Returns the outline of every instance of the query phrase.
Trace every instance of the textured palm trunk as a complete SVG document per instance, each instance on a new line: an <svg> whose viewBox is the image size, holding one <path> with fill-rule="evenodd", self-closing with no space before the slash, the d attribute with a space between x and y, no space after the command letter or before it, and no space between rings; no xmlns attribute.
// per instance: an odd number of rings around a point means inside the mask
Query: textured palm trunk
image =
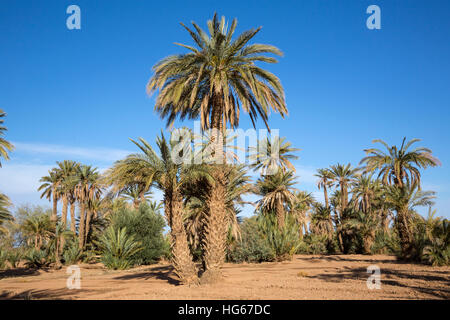
<svg viewBox="0 0 450 320"><path fill-rule="evenodd" d="M67 218L68 206L68 202L67 195L63 195L62 202L63 200L62 215L62 220L63 230L66 230ZM61 237L60 244L60 251L62 254L65 243L65 242L63 237Z"/></svg>
<svg viewBox="0 0 450 320"><path fill-rule="evenodd" d="M171 239L172 261L175 271L182 284L192 284L198 282L198 272L193 260L193 258L188 244L186 232L183 221L183 203L181 195L179 192L175 191L171 202L172 206L171 221Z"/></svg>
<svg viewBox="0 0 450 320"><path fill-rule="evenodd" d="M329 201L328 196L327 189L326 185L323 186L324 192L325 203L327 210L329 207Z"/></svg>
<svg viewBox="0 0 450 320"><path fill-rule="evenodd" d="M283 204L279 201L277 201L276 204L276 213L278 228L280 229L284 228L285 224L285 216Z"/></svg>
<svg viewBox="0 0 450 320"><path fill-rule="evenodd" d="M82 249L83 249L84 245L85 229L85 213L86 215L85 205L82 201L80 204L80 217L78 234L79 248Z"/></svg>
<svg viewBox="0 0 450 320"><path fill-rule="evenodd" d="M228 226L226 218L225 197L226 199L226 180L223 168L216 165L213 172L215 183L211 186L210 193L207 200L208 213L206 216L204 238L203 246L205 271L202 276L201 283L208 283L222 279L221 268L225 260L225 256L227 228Z"/></svg>
<svg viewBox="0 0 450 320"><path fill-rule="evenodd" d="M407 213L405 212L401 211L397 212L397 230L399 235L402 254L402 258L405 259L410 259L412 256L412 235L409 229L408 218Z"/></svg>
<svg viewBox="0 0 450 320"><path fill-rule="evenodd" d="M76 205L75 200L73 203L72 201L70 208L71 226L70 228L73 233L75 234L76 232L76 220L75 213Z"/></svg>
<svg viewBox="0 0 450 320"><path fill-rule="evenodd" d="M57 220L57 201L56 188L53 188L52 194L53 204L51 220L54 222L58 221Z"/></svg>
<svg viewBox="0 0 450 320"><path fill-rule="evenodd" d="M86 212L85 230L84 239L84 244L88 243L87 242L88 234L89 234L91 221L92 215L92 211L88 209Z"/></svg>
<svg viewBox="0 0 450 320"><path fill-rule="evenodd" d="M203 237L203 263L205 271L202 275L201 283L209 283L217 281L222 278L221 268L225 260L226 252L225 253L226 246L227 226L225 200L226 202L226 181L224 165L215 163L213 166L213 170L212 174L215 182L210 186L210 190L208 195L207 204L208 212L205 218L205 225ZM222 137L224 127L223 118L223 97L215 94L212 98L213 106L211 117L211 123L210 128L216 130L212 136L212 143L220 143L219 148L215 148L216 151L223 152L223 141L218 140Z"/></svg>

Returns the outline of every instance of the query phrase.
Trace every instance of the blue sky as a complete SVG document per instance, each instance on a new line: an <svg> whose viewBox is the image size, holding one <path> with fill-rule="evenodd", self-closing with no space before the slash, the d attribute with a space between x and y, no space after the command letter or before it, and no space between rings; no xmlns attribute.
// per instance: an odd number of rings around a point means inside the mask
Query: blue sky
<svg viewBox="0 0 450 320"><path fill-rule="evenodd" d="M339 162L357 165L374 138L382 138L390 144L400 144L403 137L423 139L420 145L431 148L442 163L441 167L428 169L423 174L423 188L438 191L437 207L439 215L450 217L449 167L450 155L448 144L450 133L447 127L450 119L450 26L448 1L338 1L221 1L103 1L23 1L3 0L0 5L0 105L7 113L8 139L16 145L16 150L0 170L0 191L9 195L16 205L27 203L46 204L35 190L39 179L57 160L74 159L105 168L131 151L136 151L128 138L144 137L151 142L165 125L153 111L154 98L146 95L145 86L151 75L151 67L160 59L171 54L185 52L173 42L192 44L189 36L178 22L196 21L203 27L215 11L229 19L238 17L238 33L253 27L263 26L253 42L274 44L285 53L279 64L266 67L279 76L285 89L290 116L283 120L279 115L271 115L270 124L301 150L296 164L299 177L298 188L313 191L320 200L321 195L315 187L314 170ZM66 26L66 7L76 3L81 9L81 30L68 30ZM381 30L369 30L366 26L366 7L376 3L381 9ZM244 113L241 119L241 128L246 129L251 126ZM191 120L182 125L192 126Z"/></svg>

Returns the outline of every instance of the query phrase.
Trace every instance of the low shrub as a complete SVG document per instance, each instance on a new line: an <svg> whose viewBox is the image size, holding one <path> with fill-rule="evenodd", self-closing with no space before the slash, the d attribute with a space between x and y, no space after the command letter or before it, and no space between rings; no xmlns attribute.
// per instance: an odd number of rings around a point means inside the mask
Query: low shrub
<svg viewBox="0 0 450 320"><path fill-rule="evenodd" d="M161 214L153 209L148 204L142 204L137 211L136 209L123 208L113 214L110 226L116 230L126 228L127 234L133 237L134 240L142 244L142 249L134 253L130 259L132 260L132 264L136 265L149 264L154 263L162 257L167 255L170 250L170 245L164 237L163 232L165 225L165 221Z"/></svg>
<svg viewBox="0 0 450 320"><path fill-rule="evenodd" d="M257 217L245 218L241 226L241 239L237 241L236 245L227 254L227 259L228 261L237 263L246 262L256 263L275 260L275 253L265 238L259 227L259 224L256 218Z"/></svg>
<svg viewBox="0 0 450 320"><path fill-rule="evenodd" d="M33 248L26 253L24 257L25 261L25 266L29 268L33 268L37 269L47 267L49 266L51 262L46 251L42 250L35 249Z"/></svg>
<svg viewBox="0 0 450 320"><path fill-rule="evenodd" d="M143 249L140 242L136 241L134 235L127 234L126 228L119 228L117 229L112 226L106 229L104 234L100 239L102 251L102 256L101 260L106 267L115 270L121 270L129 268L134 265L134 261L133 256Z"/></svg>

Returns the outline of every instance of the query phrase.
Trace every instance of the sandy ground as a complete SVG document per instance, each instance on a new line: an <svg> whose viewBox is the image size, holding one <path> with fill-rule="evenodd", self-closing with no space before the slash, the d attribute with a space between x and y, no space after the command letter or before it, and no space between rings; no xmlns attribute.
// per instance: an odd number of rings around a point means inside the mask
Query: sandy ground
<svg viewBox="0 0 450 320"><path fill-rule="evenodd" d="M113 271L105 269L102 265L80 265L81 275L81 289L67 289L66 284L68 276L66 266L60 270L36 271L21 269L0 271L0 299L450 299L450 267L434 267L416 264L408 264L397 262L394 257L383 255L370 256L358 255L336 255L330 256L298 255L291 261L276 263L248 264L225 264L224 269L225 280L218 284L189 287L179 285L169 265L164 263L136 268L124 271ZM370 265L378 265L381 271L381 289L368 290L366 281L369 276L366 269Z"/></svg>

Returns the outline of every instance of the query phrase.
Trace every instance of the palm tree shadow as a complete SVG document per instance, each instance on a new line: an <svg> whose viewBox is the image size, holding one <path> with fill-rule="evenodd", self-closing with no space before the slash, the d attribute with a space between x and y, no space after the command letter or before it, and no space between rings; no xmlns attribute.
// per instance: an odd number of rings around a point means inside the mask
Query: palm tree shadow
<svg viewBox="0 0 450 320"><path fill-rule="evenodd" d="M399 270L382 269L381 280L381 285L385 284L400 287L407 288L426 294L433 296L439 299L450 299L450 290L446 289L442 287L450 288L450 281L445 271L441 273L445 276L433 275L419 275ZM344 270L337 271L331 274L320 274L309 277L331 282L342 282L347 279L359 279L365 282L368 276L366 268L357 268L345 267ZM401 282L402 279L417 280L425 281L428 283L435 283L434 287L422 287Z"/></svg>
<svg viewBox="0 0 450 320"><path fill-rule="evenodd" d="M36 299L51 300L70 300L76 298L81 294L85 297L91 293L102 292L105 290L90 290L86 289L72 290L65 288L60 289L55 289L35 290L31 289L20 292L14 292L3 290L5 291L0 292L0 300L32 300Z"/></svg>
<svg viewBox="0 0 450 320"><path fill-rule="evenodd" d="M180 281L174 276L173 271L174 270L172 266L162 266L160 267L151 267L147 271L120 276L113 278L119 280L125 280L140 279L147 280L153 278L166 281L170 284L175 285L181 285Z"/></svg>
<svg viewBox="0 0 450 320"><path fill-rule="evenodd" d="M28 276L36 276L40 274L40 272L38 269L22 268L14 268L16 269L12 269L0 271L0 279L7 278L15 277Z"/></svg>

